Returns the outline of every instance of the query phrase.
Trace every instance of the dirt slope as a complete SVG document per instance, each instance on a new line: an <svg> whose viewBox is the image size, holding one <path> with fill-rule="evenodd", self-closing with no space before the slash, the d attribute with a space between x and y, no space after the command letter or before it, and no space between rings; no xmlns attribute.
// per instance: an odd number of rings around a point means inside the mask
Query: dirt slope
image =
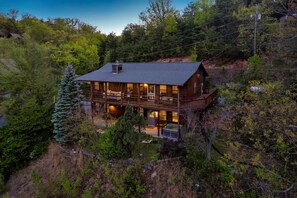
<svg viewBox="0 0 297 198"><path fill-rule="evenodd" d="M9 189L8 193L9 197L13 197L18 198L16 197L24 198L29 197L27 198L35 197L35 193L32 180L32 176L33 172L40 174L41 179L45 181L49 178L54 178L59 176L62 169L63 169L73 173L79 172L83 166L83 160L81 154L71 149L64 149L55 143L51 143L48 148L48 152L41 156L38 160L34 161L27 167L13 174L7 184L7 188Z"/></svg>
<svg viewBox="0 0 297 198"><path fill-rule="evenodd" d="M44 191L53 190L53 182L59 178L62 170L66 170L67 176L74 180L81 176L81 173L85 171L89 168L87 162L91 158L86 156L82 152L73 148L65 148L55 143L51 143L48 148L48 152L25 168L13 174L7 184L8 192L8 197L19 198L26 198L37 197L38 190L32 180L35 173L39 175ZM142 197L196 197L196 193L190 180L185 180L185 171L179 159L172 159L174 160L155 161L143 166L142 171L145 177L144 186L146 190ZM106 173L106 169L112 172L118 172L125 171L129 165L125 161L113 162L113 167L105 167L101 164L92 167L91 172L87 177L82 177L81 187L79 189L79 196L87 189L92 187L95 185L94 181L101 181L100 186L97 187L97 191L92 195L95 197L102 197L101 194L105 192L108 198L111 193L107 191L114 190L115 185ZM49 192L45 192L46 195Z"/></svg>

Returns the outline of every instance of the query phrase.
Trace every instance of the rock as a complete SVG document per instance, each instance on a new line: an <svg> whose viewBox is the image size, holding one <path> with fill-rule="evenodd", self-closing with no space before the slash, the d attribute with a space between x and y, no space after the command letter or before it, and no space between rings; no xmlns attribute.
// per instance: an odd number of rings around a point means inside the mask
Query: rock
<svg viewBox="0 0 297 198"><path fill-rule="evenodd" d="M156 171L151 174L151 178L153 178L157 176L157 172Z"/></svg>
<svg viewBox="0 0 297 198"><path fill-rule="evenodd" d="M194 186L197 190L200 186L200 184L199 183L195 183Z"/></svg>
<svg viewBox="0 0 297 198"><path fill-rule="evenodd" d="M131 165L135 163L134 159L133 158L129 158L127 161L129 165Z"/></svg>

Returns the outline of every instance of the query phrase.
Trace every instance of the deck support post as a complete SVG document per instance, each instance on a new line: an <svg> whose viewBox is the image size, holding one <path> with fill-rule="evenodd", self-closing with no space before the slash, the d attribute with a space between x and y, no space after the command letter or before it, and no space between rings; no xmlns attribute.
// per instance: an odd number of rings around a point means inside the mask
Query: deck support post
<svg viewBox="0 0 297 198"><path fill-rule="evenodd" d="M91 115L92 125L94 128L94 117L93 113L94 109L93 107L93 103L91 100L90 104L91 102Z"/></svg>
<svg viewBox="0 0 297 198"><path fill-rule="evenodd" d="M108 113L107 108L108 108L107 103L107 82L105 82L104 86L105 86L104 90L105 88L105 119L106 129L108 126L108 122L107 117Z"/></svg>
<svg viewBox="0 0 297 198"><path fill-rule="evenodd" d="M121 107L123 104L123 83L120 84L121 90Z"/></svg>
<svg viewBox="0 0 297 198"><path fill-rule="evenodd" d="M160 136L160 112L158 109L157 113L158 111L157 124L158 136Z"/></svg>
<svg viewBox="0 0 297 198"><path fill-rule="evenodd" d="M182 139L181 138L180 127L180 89L178 86L178 140Z"/></svg>
<svg viewBox="0 0 297 198"><path fill-rule="evenodd" d="M137 111L139 115L140 113L140 85L138 82L137 87L137 97L138 107L138 111Z"/></svg>
<svg viewBox="0 0 297 198"><path fill-rule="evenodd" d="M91 114L92 126L94 126L94 117L93 112L94 114L93 110L94 112L93 103L93 82L91 82L91 88L90 86L91 90L90 100L91 106Z"/></svg>

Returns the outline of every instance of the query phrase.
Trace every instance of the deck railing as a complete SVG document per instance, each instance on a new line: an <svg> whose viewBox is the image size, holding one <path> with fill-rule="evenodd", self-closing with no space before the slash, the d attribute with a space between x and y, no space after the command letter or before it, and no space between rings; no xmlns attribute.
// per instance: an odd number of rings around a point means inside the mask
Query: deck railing
<svg viewBox="0 0 297 198"><path fill-rule="evenodd" d="M169 108L177 108L178 104L178 97L162 96L156 96L138 95L130 93L118 92L105 92L95 91L83 90L84 98L85 101L90 101L113 104L120 105L125 105L129 104L133 106L142 106L156 108L166 107ZM192 97L188 98L180 98L180 107L182 110L191 109L205 109L209 104L213 102L217 94L217 91L215 91L210 94L204 94L201 96Z"/></svg>

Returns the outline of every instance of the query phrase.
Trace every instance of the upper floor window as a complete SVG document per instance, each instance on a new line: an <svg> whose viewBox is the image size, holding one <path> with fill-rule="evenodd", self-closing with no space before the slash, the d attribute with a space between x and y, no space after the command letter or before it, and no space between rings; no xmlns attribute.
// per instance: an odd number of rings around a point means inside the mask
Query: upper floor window
<svg viewBox="0 0 297 198"><path fill-rule="evenodd" d="M95 90L99 90L99 82L95 82L94 84L94 88Z"/></svg>
<svg viewBox="0 0 297 198"><path fill-rule="evenodd" d="M165 85L160 85L160 95L166 95L167 91L167 86Z"/></svg>
<svg viewBox="0 0 297 198"><path fill-rule="evenodd" d="M173 87L172 85L172 94L178 94L178 88L175 84Z"/></svg>
<svg viewBox="0 0 297 198"><path fill-rule="evenodd" d="M132 83L128 83L127 86L127 91L129 92L133 91L133 84Z"/></svg>
<svg viewBox="0 0 297 198"><path fill-rule="evenodd" d="M144 84L140 84L139 87L140 90L139 90L142 95L144 91Z"/></svg>
<svg viewBox="0 0 297 198"><path fill-rule="evenodd" d="M104 90L106 91L109 90L109 84L110 83L106 82L104 84ZM106 86L106 90L105 89Z"/></svg>
<svg viewBox="0 0 297 198"><path fill-rule="evenodd" d="M148 93L155 93L155 85L150 85L152 84L148 85Z"/></svg>
<svg viewBox="0 0 297 198"><path fill-rule="evenodd" d="M197 90L197 82L194 82L194 94L196 94Z"/></svg>

